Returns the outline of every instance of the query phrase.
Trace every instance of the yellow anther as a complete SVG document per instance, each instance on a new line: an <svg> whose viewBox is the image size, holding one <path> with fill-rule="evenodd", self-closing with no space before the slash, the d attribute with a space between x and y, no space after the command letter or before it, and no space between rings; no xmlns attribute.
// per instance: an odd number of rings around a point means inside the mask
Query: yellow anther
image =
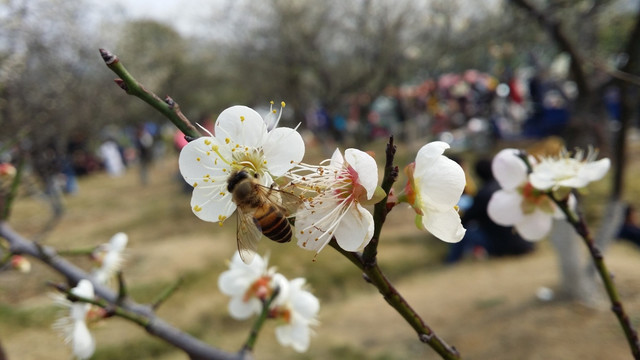
<svg viewBox="0 0 640 360"><path fill-rule="evenodd" d="M275 110L276 109L272 110L272 113L276 114L278 112Z"/></svg>
<svg viewBox="0 0 640 360"><path fill-rule="evenodd" d="M219 195L221 196L225 196L225 193L224 192L220 192Z"/></svg>
<svg viewBox="0 0 640 360"><path fill-rule="evenodd" d="M283 100L281 103L281 107L285 108L284 107L286 106L286 104Z"/></svg>
<svg viewBox="0 0 640 360"><path fill-rule="evenodd" d="M230 139L229 138L225 138L225 143L228 144L230 143Z"/></svg>
<svg viewBox="0 0 640 360"><path fill-rule="evenodd" d="M198 212L202 210L202 207L201 207L197 205L196 204L193 208L194 211Z"/></svg>
<svg viewBox="0 0 640 360"><path fill-rule="evenodd" d="M240 116L240 120L243 122L245 119L245 117L244 116Z"/></svg>
<svg viewBox="0 0 640 360"><path fill-rule="evenodd" d="M223 226L223 222L220 222L218 223L221 228Z"/></svg>
<svg viewBox="0 0 640 360"><path fill-rule="evenodd" d="M204 141L205 145L210 145L211 143L212 142L208 139L205 139Z"/></svg>
<svg viewBox="0 0 640 360"><path fill-rule="evenodd" d="M198 162L202 160L200 159L202 158L198 157L196 159Z"/></svg>
<svg viewBox="0 0 640 360"><path fill-rule="evenodd" d="M213 145L211 148L212 151L217 152L219 149L218 145Z"/></svg>
<svg viewBox="0 0 640 360"><path fill-rule="evenodd" d="M198 183L196 182L194 182L192 186L194 187L194 188L198 186Z"/></svg>

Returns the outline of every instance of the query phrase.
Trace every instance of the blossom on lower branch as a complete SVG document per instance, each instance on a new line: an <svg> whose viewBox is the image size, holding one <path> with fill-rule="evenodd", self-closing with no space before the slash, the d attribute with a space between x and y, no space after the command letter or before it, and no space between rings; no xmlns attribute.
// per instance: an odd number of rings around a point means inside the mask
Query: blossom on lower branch
<svg viewBox="0 0 640 360"><path fill-rule="evenodd" d="M272 268L268 268L268 261L257 254L251 264L245 264L237 251L233 257L228 270L222 273L218 280L218 286L223 293L231 297L229 308L230 315L235 319L244 320L263 311L263 307L274 294L277 288L277 296L271 303L268 313L269 318L275 319L279 322L276 328L276 337L283 346L292 346L296 351L303 352L308 349L312 332L311 327L318 324L316 319L319 309L319 301L315 296L305 289L305 279L299 278L289 281L282 275L278 273Z"/></svg>
<svg viewBox="0 0 640 360"><path fill-rule="evenodd" d="M442 241L453 243L460 241L464 235L466 231L462 225L456 206L463 192L466 182L464 171L459 164L443 155L444 151L450 147L447 143L440 141L435 141L425 145L418 151L415 162L405 169L409 179L403 193L399 196L399 200L407 202L413 207L417 214L420 225Z"/></svg>
<svg viewBox="0 0 640 360"><path fill-rule="evenodd" d="M100 265L93 270L93 277L101 284L106 284L121 268L124 262L122 254L124 251L128 241L128 237L125 233L121 232L116 234L110 239L109 243L102 244L95 249L90 256Z"/></svg>
<svg viewBox="0 0 640 360"><path fill-rule="evenodd" d="M300 164L288 174L292 179L292 183L304 192L304 201L296 214L296 233L299 247L318 252L334 237L341 248L347 251L358 251L363 249L372 238L374 229L374 220L372 215L362 204L378 202L384 196L377 196L378 170L375 160L372 156L360 150L351 148L346 150L344 156L337 148L326 165L317 166Z"/></svg>
<svg viewBox="0 0 640 360"><path fill-rule="evenodd" d="M87 316L91 308L91 304L79 301L72 302L61 296L57 296L55 299L57 303L69 309L69 314L59 319L54 323L53 327L61 332L64 339L65 343L70 344L74 356L81 360L90 358L93 354L95 350L95 342L87 326L86 322ZM83 279L78 282L77 286L69 290L72 294L85 299L93 299L94 295L94 289L92 284L89 280Z"/></svg>

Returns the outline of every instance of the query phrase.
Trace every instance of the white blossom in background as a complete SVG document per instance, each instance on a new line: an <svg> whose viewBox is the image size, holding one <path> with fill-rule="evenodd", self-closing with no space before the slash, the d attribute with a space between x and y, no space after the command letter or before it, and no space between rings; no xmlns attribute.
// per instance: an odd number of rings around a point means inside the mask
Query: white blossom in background
<svg viewBox="0 0 640 360"><path fill-rule="evenodd" d="M585 157L584 151L578 150L573 158L565 149L559 156L542 157L538 163L533 166L532 172L528 178L533 187L540 190L551 190L556 191L562 188L574 188L579 189L585 187L591 182L602 179L606 174L610 167L610 159L604 158L596 161L597 153L591 147Z"/></svg>
<svg viewBox="0 0 640 360"><path fill-rule="evenodd" d="M295 129L282 127L268 131L266 122L256 111L245 106L233 106L223 111L216 120L215 135L201 137L190 142L182 149L179 158L179 168L184 179L194 187L191 202L192 212L202 220L222 223L235 211L236 205L232 200L232 196L227 187L228 176L234 171L245 170L252 175L256 174L263 185L270 186L275 178L283 175L303 158L305 150L303 139Z"/></svg>
<svg viewBox="0 0 640 360"><path fill-rule="evenodd" d="M409 178L409 183L405 191L406 200L411 204L420 217L421 225L434 236L445 242L454 243L461 240L466 231L462 225L457 206L466 184L465 174L461 166L454 161L443 155L444 151L450 147L447 143L440 141L435 141L425 145L418 151L414 165L408 167L407 171Z"/></svg>
<svg viewBox="0 0 640 360"><path fill-rule="evenodd" d="M275 272L273 268L269 269L267 260L257 255L251 263L247 264L242 261L240 254L236 251L229 265L229 269L221 274L218 280L218 286L223 293L231 297L228 307L230 314L234 319L242 320L261 313L267 301L272 297L277 289L277 294L267 310L268 317L277 321L276 330L276 337L283 346L290 346L300 353L308 349L313 326L317 325L317 316L319 309L319 300L305 288L306 279L300 278L289 281L281 274Z"/></svg>
<svg viewBox="0 0 640 360"><path fill-rule="evenodd" d="M95 342L85 322L92 304L81 302L72 302L57 293L54 301L68 309L69 313L55 322L53 327L60 332L64 339L65 343L71 346L72 352L75 357L82 360L90 358L93 354L95 350ZM92 284L89 280L83 279L78 282L77 286L71 289L70 292L79 297L90 299L94 299L94 289Z"/></svg>
<svg viewBox="0 0 640 360"><path fill-rule="evenodd" d="M555 204L544 192L532 186L529 180L527 167L523 159L519 158L520 150L508 148L500 151L494 158L492 162L492 169L494 177L502 189L495 192L488 203L487 211L490 218L496 223L503 226L513 226L524 239L531 241L539 240L547 235L551 229L553 217L560 218L564 217ZM536 167L534 158L528 160Z"/></svg>
<svg viewBox="0 0 640 360"><path fill-rule="evenodd" d="M236 251L229 265L229 269L221 274L218 279L218 286L222 293L231 297L228 307L231 316L236 319L241 320L246 319L255 314L259 314L262 309L262 301L268 298L273 292L273 277L276 271L267 269L269 259L265 259L256 254L253 260L250 264L245 264L241 258L239 253Z"/></svg>
<svg viewBox="0 0 640 360"><path fill-rule="evenodd" d="M290 281L286 287L282 289L271 311L271 316L275 317L279 323L275 330L277 339L282 346L290 346L295 350L299 352L306 352L310 343L310 339L313 334L312 327L318 324L317 317L320 305L318 299L310 292L305 289L306 281L304 278L297 278Z"/></svg>
<svg viewBox="0 0 640 360"><path fill-rule="evenodd" d="M128 242L128 237L124 232L119 232L112 237L108 243L98 246L92 254L93 259L98 262L99 266L93 271L93 275L97 282L105 284L114 277L116 273L120 270L124 262L123 253Z"/></svg>
<svg viewBox="0 0 640 360"><path fill-rule="evenodd" d="M346 150L344 157L337 148L329 161L325 159L326 166L300 165L290 173L293 184L313 194L306 198L296 214L296 235L298 239L298 245L304 249L319 252L335 236L337 242L345 251L358 251L363 249L372 238L374 229L374 222L372 214L364 207L362 203L373 202L378 182L378 167L372 156L362 151L350 148Z"/></svg>

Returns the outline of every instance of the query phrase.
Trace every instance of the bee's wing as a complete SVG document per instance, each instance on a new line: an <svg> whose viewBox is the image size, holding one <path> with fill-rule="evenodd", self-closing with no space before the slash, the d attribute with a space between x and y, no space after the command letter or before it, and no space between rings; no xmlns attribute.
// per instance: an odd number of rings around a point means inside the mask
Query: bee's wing
<svg viewBox="0 0 640 360"><path fill-rule="evenodd" d="M273 187L267 187L261 186L261 191L263 191L267 200L272 204L278 208L285 216L289 217L294 215L298 207L303 203L300 197L291 192L286 189L280 189Z"/></svg>
<svg viewBox="0 0 640 360"><path fill-rule="evenodd" d="M261 230L255 222L251 211L245 211L238 207L237 222L238 220L237 233L237 244L239 253L241 258L245 264L250 264L255 256L258 245L258 243L262 236Z"/></svg>

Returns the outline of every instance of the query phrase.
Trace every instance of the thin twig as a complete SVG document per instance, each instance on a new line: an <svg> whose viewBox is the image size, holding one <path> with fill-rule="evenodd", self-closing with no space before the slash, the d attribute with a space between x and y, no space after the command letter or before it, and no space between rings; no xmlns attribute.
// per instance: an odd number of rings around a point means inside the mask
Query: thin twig
<svg viewBox="0 0 640 360"><path fill-rule="evenodd" d="M185 135L194 138L202 136L192 124L180 110L179 106L173 99L167 96L164 101L154 93L148 90L133 77L119 60L117 56L104 49L100 49L100 53L105 63L112 71L121 78L114 80L127 94L135 96L146 102L165 116Z"/></svg>
<svg viewBox="0 0 640 360"><path fill-rule="evenodd" d="M255 321L248 338L243 347L243 352L252 352L256 342L261 329L266 321L270 314L270 309L271 305L278 295L280 291L280 287L276 287L273 292L269 298L263 301L262 310L259 317Z"/></svg>
<svg viewBox="0 0 640 360"><path fill-rule="evenodd" d="M155 310L157 310L169 297L175 293L182 284L183 280L184 279L180 278L168 287L151 303L151 307Z"/></svg>

